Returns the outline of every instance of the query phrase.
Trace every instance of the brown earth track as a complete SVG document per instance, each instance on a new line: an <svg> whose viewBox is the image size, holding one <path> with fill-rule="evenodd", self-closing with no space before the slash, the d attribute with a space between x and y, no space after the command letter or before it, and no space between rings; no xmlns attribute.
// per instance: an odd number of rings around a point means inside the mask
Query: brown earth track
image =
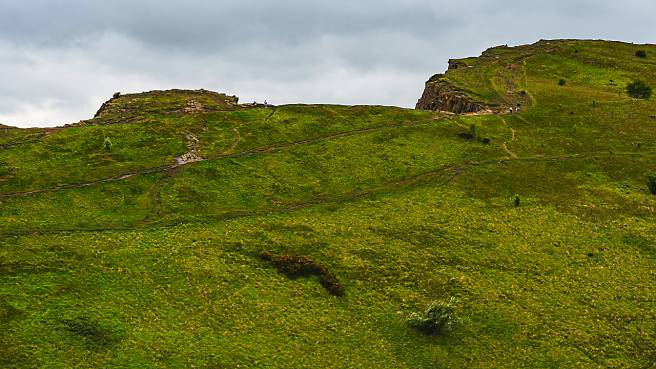
<svg viewBox="0 0 656 369"><path fill-rule="evenodd" d="M63 229L43 230L37 229L9 232L0 232L1 237L17 237L29 235L68 233L119 232L139 231L149 229L159 229L192 224L212 224L246 217L285 213L326 204L334 204L353 201L363 198L380 194L396 192L409 189L415 185L424 184L445 185L468 169L475 167L491 165L502 165L511 160L504 158L495 158L490 160L480 161L467 161L456 164L446 164L425 172L398 180L389 182L367 190L353 191L335 196L321 196L308 200L295 203L281 204L275 207L250 211L246 210L239 210L213 216L207 216L203 221L193 220L173 220L166 222L159 222L149 217L140 222L136 226L126 227L116 227L77 229ZM638 153L634 152L625 152L611 153L607 151L564 155L520 157L512 160L519 161L558 161L580 159L586 159L590 157L606 157L619 155L626 156L639 156L656 155L656 151Z"/></svg>
<svg viewBox="0 0 656 369"><path fill-rule="evenodd" d="M222 154L196 161L199 162L254 156L286 149L291 147L316 143L337 138L352 136L359 134L373 132L381 130L424 125L437 121L432 118L428 120L417 122L409 122L391 125L384 125L341 132L329 135L286 143L275 144L231 154ZM4 193L0 194L0 199L29 196L31 195L52 192L69 189L73 189L91 186L99 184L124 180L135 176L158 173L173 169L185 165L194 164L192 163L184 163L182 164L174 164L164 165L140 171L127 172L116 176L80 183L65 184L51 187L10 193Z"/></svg>

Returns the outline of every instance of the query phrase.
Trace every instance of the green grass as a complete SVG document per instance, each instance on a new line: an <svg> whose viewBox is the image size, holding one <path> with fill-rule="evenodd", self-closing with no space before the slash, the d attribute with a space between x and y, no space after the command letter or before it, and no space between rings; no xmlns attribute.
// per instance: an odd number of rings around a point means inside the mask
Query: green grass
<svg viewBox="0 0 656 369"><path fill-rule="evenodd" d="M648 177L656 173L655 100L635 100L618 92L637 77L655 87L654 59L634 57L640 48L656 56L654 46L610 42L566 40L487 50L482 57L462 60L472 68L457 68L446 77L481 100L493 103L511 103L521 89L531 96L532 106L515 115L459 116L379 106L294 105L275 107L236 106L208 92L164 92L122 96L101 116L78 125L56 130L0 129L0 366L9 368L134 367L238 367L491 368L649 368L656 362L656 328L654 324L656 287L656 197L649 192ZM428 336L406 324L408 315L455 296L459 323L443 335ZM317 275L289 278L261 255L291 255L312 262L340 282L345 295L331 296ZM176 167L175 158L190 150L189 134L198 139L198 154L207 160ZM473 123L490 144L464 138ZM182 112L192 99L204 105L203 111ZM102 147L106 136L113 142L109 153Z"/></svg>

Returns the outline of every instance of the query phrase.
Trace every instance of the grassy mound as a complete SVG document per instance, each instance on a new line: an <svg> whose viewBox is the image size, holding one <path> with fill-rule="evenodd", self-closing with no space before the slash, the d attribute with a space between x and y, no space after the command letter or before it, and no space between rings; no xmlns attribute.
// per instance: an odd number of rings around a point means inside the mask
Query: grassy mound
<svg viewBox="0 0 656 369"><path fill-rule="evenodd" d="M656 304L656 198L650 189L656 155L656 105L652 99L635 100L626 94L626 86L637 79L656 86L654 58L635 58L637 49L656 54L655 46L596 41L559 40L512 48L492 48L478 58L461 59L441 78L471 95L472 100L503 106L527 101L516 114L461 115L375 106L292 105L272 107L238 105L235 99L208 92L171 91L118 96L88 122L60 129L2 129L0 137L0 367L372 367L387 368L594 367L645 368L656 362ZM408 316L453 297L459 303L450 308L459 323L440 335L429 335L407 324ZM183 165L176 159L191 153L196 160ZM337 285L344 294L326 293Z"/></svg>

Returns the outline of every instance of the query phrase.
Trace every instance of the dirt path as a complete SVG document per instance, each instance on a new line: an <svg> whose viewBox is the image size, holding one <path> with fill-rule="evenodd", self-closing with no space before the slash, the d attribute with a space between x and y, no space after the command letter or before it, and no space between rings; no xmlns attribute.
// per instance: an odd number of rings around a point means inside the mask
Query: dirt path
<svg viewBox="0 0 656 369"><path fill-rule="evenodd" d="M517 159L519 158L517 154L516 154L508 148L508 142L504 141L501 145L502 150L507 154L510 159ZM511 142L514 142L516 138L516 131L511 127L509 125L505 119L501 116L499 116L499 117L503 124L511 130Z"/></svg>
<svg viewBox="0 0 656 369"><path fill-rule="evenodd" d="M279 204L275 206L256 210L237 210L214 216L208 217L204 220L184 221L177 220L168 222L158 222L155 218L159 217L159 212L131 227L121 227L62 229L44 230L38 229L18 231L0 232L0 236L7 237L16 237L28 235L34 235L66 233L86 233L124 231L137 231L147 229L169 228L185 224L207 224L247 217L290 212L306 208L312 206L353 201L371 196L410 189L414 185L426 184L445 185L464 172L472 168L493 165L502 165L509 159L499 158L494 158L483 161L467 161L456 164L446 164L419 174L388 182L367 190L356 190L334 196L321 196L295 203ZM639 156L656 155L656 151L638 153L634 152L624 152L610 153L606 151L600 151L566 155L544 156L538 155L514 159L518 161L557 161L581 159L597 156L601 157L638 155ZM153 208L157 211L158 207L154 204Z"/></svg>
<svg viewBox="0 0 656 369"><path fill-rule="evenodd" d="M194 158L193 148L187 153L177 158L175 164L165 165L160 166L141 171L136 171L124 173L116 176L80 183L66 184L50 187L17 192L0 194L0 199L29 196L37 194L55 192L62 190L81 188L106 183L124 180L137 176L164 172L182 166L204 161L212 161L261 155L286 149L296 146L306 145L334 139L383 130L426 125L437 122L433 118L418 122L410 122L388 125L383 125L349 131L345 131L309 139L270 145L230 154L221 154L207 158L198 157ZM191 137L189 141L196 142Z"/></svg>
<svg viewBox="0 0 656 369"><path fill-rule="evenodd" d="M508 149L507 144L506 142L503 142L501 146L502 150L507 154L510 159L517 159L518 157L515 153Z"/></svg>
<svg viewBox="0 0 656 369"><path fill-rule="evenodd" d="M51 230L28 230L8 232L1 232L0 236L11 237L40 234L75 233L86 233L120 231L134 231L146 229L168 228L185 224L206 224L220 221L224 221L247 217L290 212L300 210L311 206L352 201L377 194L386 193L408 187L418 183L428 182L441 185L449 182L464 171L465 167L480 164L473 162L467 162L459 166L452 164L446 164L434 169L415 175L381 184L377 187L365 190L356 190L333 196L319 196L308 200L292 203L281 203L275 206L256 210L238 210L229 212L216 216L210 216L202 221L184 221L176 220L168 223L164 222L158 222L153 218L159 215L159 204L152 203L153 210L158 213L151 213L154 217L149 216L132 227L120 227L65 229Z"/></svg>
<svg viewBox="0 0 656 369"><path fill-rule="evenodd" d="M434 118L418 122L408 122L391 125L385 125L335 133L310 139L296 141L287 143L275 144L231 154L222 154L207 158L203 158L198 161L210 161L255 156L287 149L296 146L311 144L334 139L383 130L426 125L437 122ZM146 170L130 172L115 176L82 183L66 184L47 188L35 189L27 191L0 194L0 199L6 199L60 191L64 190L80 188L129 179L136 176L159 173L171 170L181 166L193 164L195 161L182 164L174 164L155 167ZM608 151L593 152L547 157L538 155L527 157L519 157L507 147L507 143L505 141L501 147L508 156L506 157L492 159L491 161L496 163L500 161L509 160L562 160L586 157L597 155L609 155ZM646 152L639 154L635 152L616 152L610 155L638 155L643 156L650 153ZM500 116L504 123L507 124L505 120ZM518 115L517 115L520 119L525 120Z"/></svg>
<svg viewBox="0 0 656 369"><path fill-rule="evenodd" d="M236 127L232 129L235 133L236 137L232 144L230 146L226 151L225 149L225 153L230 153L234 151L239 143L242 141L242 138L239 131L237 127Z"/></svg>

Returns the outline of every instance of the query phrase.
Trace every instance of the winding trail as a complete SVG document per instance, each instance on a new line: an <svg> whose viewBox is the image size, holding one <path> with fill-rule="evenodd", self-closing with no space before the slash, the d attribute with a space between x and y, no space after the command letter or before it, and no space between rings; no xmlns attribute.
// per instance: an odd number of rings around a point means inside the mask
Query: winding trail
<svg viewBox="0 0 656 369"><path fill-rule="evenodd" d="M44 193L55 192L63 190L87 187L111 182L122 181L137 176L164 172L170 170L183 166L199 162L223 160L225 159L247 157L284 150L292 147L317 143L338 138L347 137L365 133L398 128L428 125L437 122L434 118L416 122L407 122L395 124L390 124L339 132L332 134L308 139L269 145L240 152L229 154L219 154L212 157L191 161L179 161L174 164L163 165L140 171L134 171L121 174L116 176L99 179L81 183L64 184L47 188L35 189L10 193L4 193L0 194L0 199L4 199L27 196Z"/></svg>
<svg viewBox="0 0 656 369"><path fill-rule="evenodd" d="M517 159L519 158L517 154L512 151L508 148L508 142L504 141L501 146L503 151L507 154L510 159ZM499 117L503 124L511 130L511 142L514 142L516 138L516 131L511 127L509 125L505 119L501 116L499 114L498 118Z"/></svg>
<svg viewBox="0 0 656 369"><path fill-rule="evenodd" d="M295 211L314 206L348 202L381 194L396 192L411 189L412 186L429 184L438 186L447 184L466 171L476 167L499 165L514 161L556 162L560 161L618 156L638 156L643 157L656 155L656 150L641 152L619 152L599 151L574 154L549 156L537 155L526 157L521 157L511 160L507 158L494 158L482 161L464 161L460 163L445 164L418 174L387 182L365 190L356 190L333 196L319 196L306 200L293 203L279 203L274 206L253 210L237 210L215 215L206 215L203 220L185 220L177 219L166 221L159 221L155 219L160 216L157 202L151 204L151 214L133 226L119 227L60 229L45 230L41 229L35 229L16 231L0 232L0 236L7 237L18 237L28 235L33 235L67 233L84 233L122 231L140 231L146 229L159 229L192 224L212 224L247 217L277 214Z"/></svg>
<svg viewBox="0 0 656 369"><path fill-rule="evenodd" d="M225 152L229 152L227 153L234 151L238 145L242 140L242 138L239 131L237 127L236 127L232 129L235 133L236 137L232 144L229 147Z"/></svg>

